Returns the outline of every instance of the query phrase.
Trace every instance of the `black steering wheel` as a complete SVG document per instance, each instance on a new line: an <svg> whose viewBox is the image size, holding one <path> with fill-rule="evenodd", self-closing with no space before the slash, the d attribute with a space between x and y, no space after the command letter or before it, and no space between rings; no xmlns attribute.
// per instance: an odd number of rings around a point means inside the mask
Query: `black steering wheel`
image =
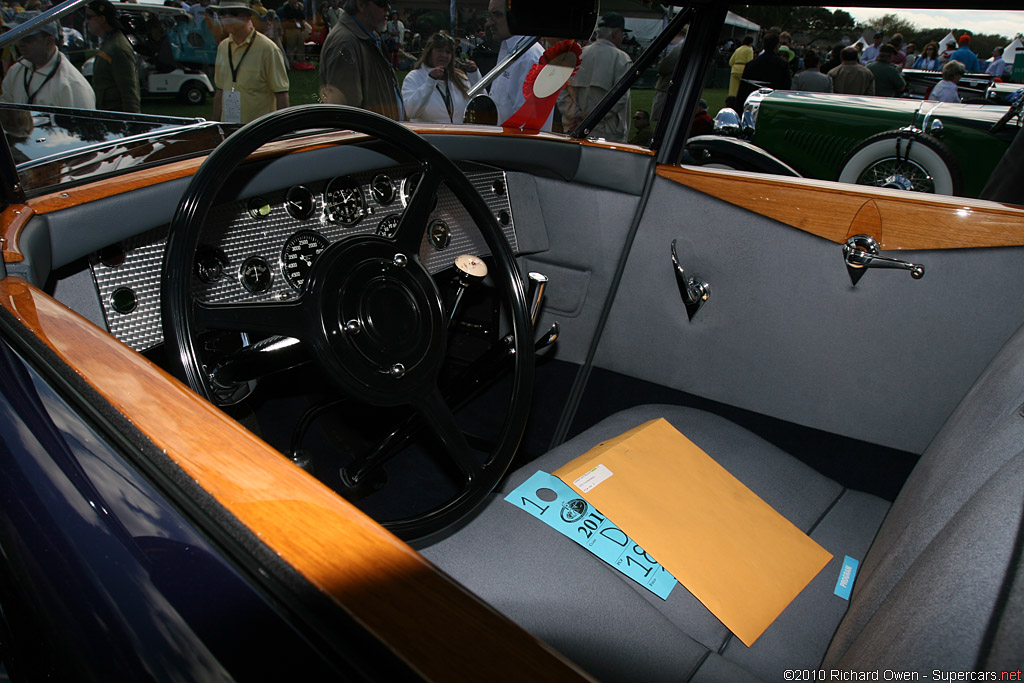
<svg viewBox="0 0 1024 683"><path fill-rule="evenodd" d="M462 489L444 504L421 514L383 523L399 536L411 541L435 534L469 514L492 491L508 469L525 428L533 387L534 355L530 320L523 285L510 247L483 199L456 165L426 140L398 123L369 111L333 105L312 105L276 111L244 126L213 151L191 180L174 214L163 262L162 297L163 326L170 364L196 393L212 398L211 371L201 356L198 334L207 330L235 331L299 341L308 355L345 395L375 406L409 405L423 418L458 467ZM348 237L329 245L315 260L300 295L292 301L214 304L197 301L193 293L193 264L208 213L223 185L241 163L264 144L297 130L346 129L376 138L393 158L414 159L424 172L391 238L369 234ZM437 383L445 357L448 316L437 285L419 258L436 191L442 182L459 199L484 237L493 261L491 273L511 322L512 394L496 446L482 460L473 453Z"/></svg>

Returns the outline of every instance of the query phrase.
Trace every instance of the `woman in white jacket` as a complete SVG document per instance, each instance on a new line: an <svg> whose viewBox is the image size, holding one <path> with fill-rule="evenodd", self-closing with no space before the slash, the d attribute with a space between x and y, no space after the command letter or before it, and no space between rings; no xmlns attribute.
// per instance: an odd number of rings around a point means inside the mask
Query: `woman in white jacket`
<svg viewBox="0 0 1024 683"><path fill-rule="evenodd" d="M413 122L462 123L468 99L467 94L471 86L480 80L480 73L475 63L471 61L459 62L457 67L454 53L455 40L445 33L436 33L427 40L421 55L403 82L402 96L408 119Z"/></svg>

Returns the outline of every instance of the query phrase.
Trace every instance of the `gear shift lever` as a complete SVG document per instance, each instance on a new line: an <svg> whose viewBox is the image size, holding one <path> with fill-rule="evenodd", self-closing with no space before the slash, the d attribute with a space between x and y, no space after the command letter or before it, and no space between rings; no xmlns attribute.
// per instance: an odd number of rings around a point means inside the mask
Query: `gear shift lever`
<svg viewBox="0 0 1024 683"><path fill-rule="evenodd" d="M464 254L455 258L455 265L458 275L458 283L454 300L452 304L448 321L449 327L454 319L462 298L469 286L482 280L488 273L487 265L483 260L476 256Z"/></svg>

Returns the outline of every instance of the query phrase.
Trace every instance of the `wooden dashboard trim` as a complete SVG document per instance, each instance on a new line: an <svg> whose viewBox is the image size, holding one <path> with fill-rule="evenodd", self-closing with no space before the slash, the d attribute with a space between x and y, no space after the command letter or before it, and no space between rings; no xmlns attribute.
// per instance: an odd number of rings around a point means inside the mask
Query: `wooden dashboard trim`
<svg viewBox="0 0 1024 683"><path fill-rule="evenodd" d="M58 302L17 277L0 280L0 304L55 353L231 513L261 538L269 547L339 605L428 680L525 680L570 681L591 679L568 660L465 590L414 550L162 370Z"/></svg>
<svg viewBox="0 0 1024 683"><path fill-rule="evenodd" d="M24 257L19 248L19 236L21 231L35 213L31 207L21 204L7 206L0 215L0 239L2 239L2 254L4 263L15 263L23 261Z"/></svg>
<svg viewBox="0 0 1024 683"><path fill-rule="evenodd" d="M1024 246L1024 208L973 199L918 194L878 188L867 188L807 179L799 179L689 166L658 165L657 172L659 176L840 244L854 234L870 234L880 242L883 249L908 250Z"/></svg>

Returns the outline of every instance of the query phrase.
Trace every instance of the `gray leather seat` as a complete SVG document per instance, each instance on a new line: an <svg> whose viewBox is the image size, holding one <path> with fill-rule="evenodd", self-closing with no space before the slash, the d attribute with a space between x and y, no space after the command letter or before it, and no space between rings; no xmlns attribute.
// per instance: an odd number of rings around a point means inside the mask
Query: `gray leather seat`
<svg viewBox="0 0 1024 683"><path fill-rule="evenodd" d="M476 520L453 536L422 551L428 558L505 614L603 680L684 681L781 680L786 669L914 670L919 671L1018 670L1024 657L1024 573L1020 571L1022 505L1024 497L1024 327L1010 339L930 444L891 508L884 500L842 487L737 425L714 415L674 405L642 406L614 415L513 474ZM750 649L745 646L680 585L665 602L638 587L569 540L501 499L538 469L550 472L600 442L655 417L665 417L725 468L836 556ZM862 561L850 602L832 593L845 554Z"/></svg>

